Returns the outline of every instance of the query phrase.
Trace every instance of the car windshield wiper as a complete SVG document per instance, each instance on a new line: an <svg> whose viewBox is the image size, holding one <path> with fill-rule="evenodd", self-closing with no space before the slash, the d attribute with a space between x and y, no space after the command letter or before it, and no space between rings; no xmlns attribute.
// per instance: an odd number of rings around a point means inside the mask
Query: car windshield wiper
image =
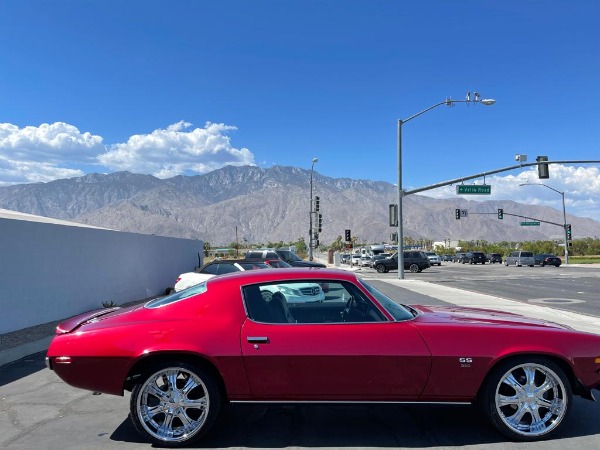
<svg viewBox="0 0 600 450"><path fill-rule="evenodd" d="M402 306L408 310L413 316L413 318L415 318L420 315L419 314L418 310L414 308L409 305L403 304L400 305Z"/></svg>

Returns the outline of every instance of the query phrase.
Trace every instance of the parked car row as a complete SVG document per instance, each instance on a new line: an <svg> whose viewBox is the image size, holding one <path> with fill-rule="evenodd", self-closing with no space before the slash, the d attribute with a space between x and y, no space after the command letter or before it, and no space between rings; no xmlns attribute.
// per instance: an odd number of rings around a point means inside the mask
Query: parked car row
<svg viewBox="0 0 600 450"><path fill-rule="evenodd" d="M452 262L456 262L464 264L484 264L488 262L491 264L499 263L508 266L528 266L532 267L535 265L543 266L552 265L558 268L562 263L561 258L551 254L536 254L526 251L513 251L503 261L501 253L490 253L485 255L481 252L469 252L465 253L459 252L453 256L449 255L444 256L450 256Z"/></svg>
<svg viewBox="0 0 600 450"><path fill-rule="evenodd" d="M174 286L173 291L178 292L203 282L212 277L228 273L238 272L261 269L301 267L325 268L327 265L311 261L305 261L289 250L252 250L247 253L243 259L216 260L208 263L195 271L183 273L179 275ZM312 298L307 301L319 301L319 294L315 294L318 298L316 299Z"/></svg>

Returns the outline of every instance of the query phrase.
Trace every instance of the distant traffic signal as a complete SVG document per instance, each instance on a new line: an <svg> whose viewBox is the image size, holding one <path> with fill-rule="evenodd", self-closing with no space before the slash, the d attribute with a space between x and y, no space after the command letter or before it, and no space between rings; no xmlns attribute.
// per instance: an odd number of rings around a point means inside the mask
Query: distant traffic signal
<svg viewBox="0 0 600 450"><path fill-rule="evenodd" d="M318 232L321 232L322 230L322 214L318 214Z"/></svg>
<svg viewBox="0 0 600 450"><path fill-rule="evenodd" d="M503 219L503 209L499 208L501 209L498 209L498 219Z"/></svg>
<svg viewBox="0 0 600 450"><path fill-rule="evenodd" d="M571 224L566 224L566 228L567 240L572 240L572 235Z"/></svg>
<svg viewBox="0 0 600 450"><path fill-rule="evenodd" d="M461 217L461 213L460 209L455 209L455 217L458 221Z"/></svg>
<svg viewBox="0 0 600 450"><path fill-rule="evenodd" d="M548 164L546 163L541 163L544 161L548 161L548 157L546 156L538 156L535 160L539 163L538 166L538 178L541 179L548 179L549 177L549 171Z"/></svg>
<svg viewBox="0 0 600 450"><path fill-rule="evenodd" d="M317 213L320 209L320 200L319 196L315 196L315 210Z"/></svg>
<svg viewBox="0 0 600 450"><path fill-rule="evenodd" d="M347 242L351 242L351 231L350 229L346 229L345 232L345 241Z"/></svg>

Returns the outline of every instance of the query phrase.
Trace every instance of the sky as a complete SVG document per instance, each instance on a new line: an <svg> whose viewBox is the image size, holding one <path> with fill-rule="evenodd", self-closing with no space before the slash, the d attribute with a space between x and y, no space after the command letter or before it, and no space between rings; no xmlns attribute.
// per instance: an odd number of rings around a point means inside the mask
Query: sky
<svg viewBox="0 0 600 450"><path fill-rule="evenodd" d="M515 154L525 154L529 163L542 154L552 161L600 160L600 31L600 3L592 1L493 0L362 0L218 0L2 0L0 6L0 187L125 170L165 178L206 173L226 165L289 166L311 169L313 158L319 158L313 169L326 177L398 182L398 121L402 119L402 187L413 189L516 165ZM600 220L600 164L550 164L550 179L538 180L536 167L519 168L484 178L493 187L491 196L460 196L472 200L507 200L550 206L562 211L562 192L568 213ZM495 99L495 105L459 102L448 108L444 103L414 118L410 117L447 100L463 100L468 98ZM454 185L422 193L434 197L457 198ZM465 183L484 184L483 177ZM519 186L544 182L545 186Z"/></svg>

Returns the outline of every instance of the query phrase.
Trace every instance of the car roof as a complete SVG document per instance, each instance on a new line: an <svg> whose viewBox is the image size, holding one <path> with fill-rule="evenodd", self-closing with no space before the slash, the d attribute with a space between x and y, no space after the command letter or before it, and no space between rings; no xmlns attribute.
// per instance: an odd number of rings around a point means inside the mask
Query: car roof
<svg viewBox="0 0 600 450"><path fill-rule="evenodd" d="M224 274L211 278L206 282L211 284L218 283L225 283L234 282L241 285L278 281L292 281L298 279L302 279L321 280L325 281L332 280L338 280L356 282L358 277L352 272L336 269L312 268L293 268L282 270L263 270L243 271Z"/></svg>

